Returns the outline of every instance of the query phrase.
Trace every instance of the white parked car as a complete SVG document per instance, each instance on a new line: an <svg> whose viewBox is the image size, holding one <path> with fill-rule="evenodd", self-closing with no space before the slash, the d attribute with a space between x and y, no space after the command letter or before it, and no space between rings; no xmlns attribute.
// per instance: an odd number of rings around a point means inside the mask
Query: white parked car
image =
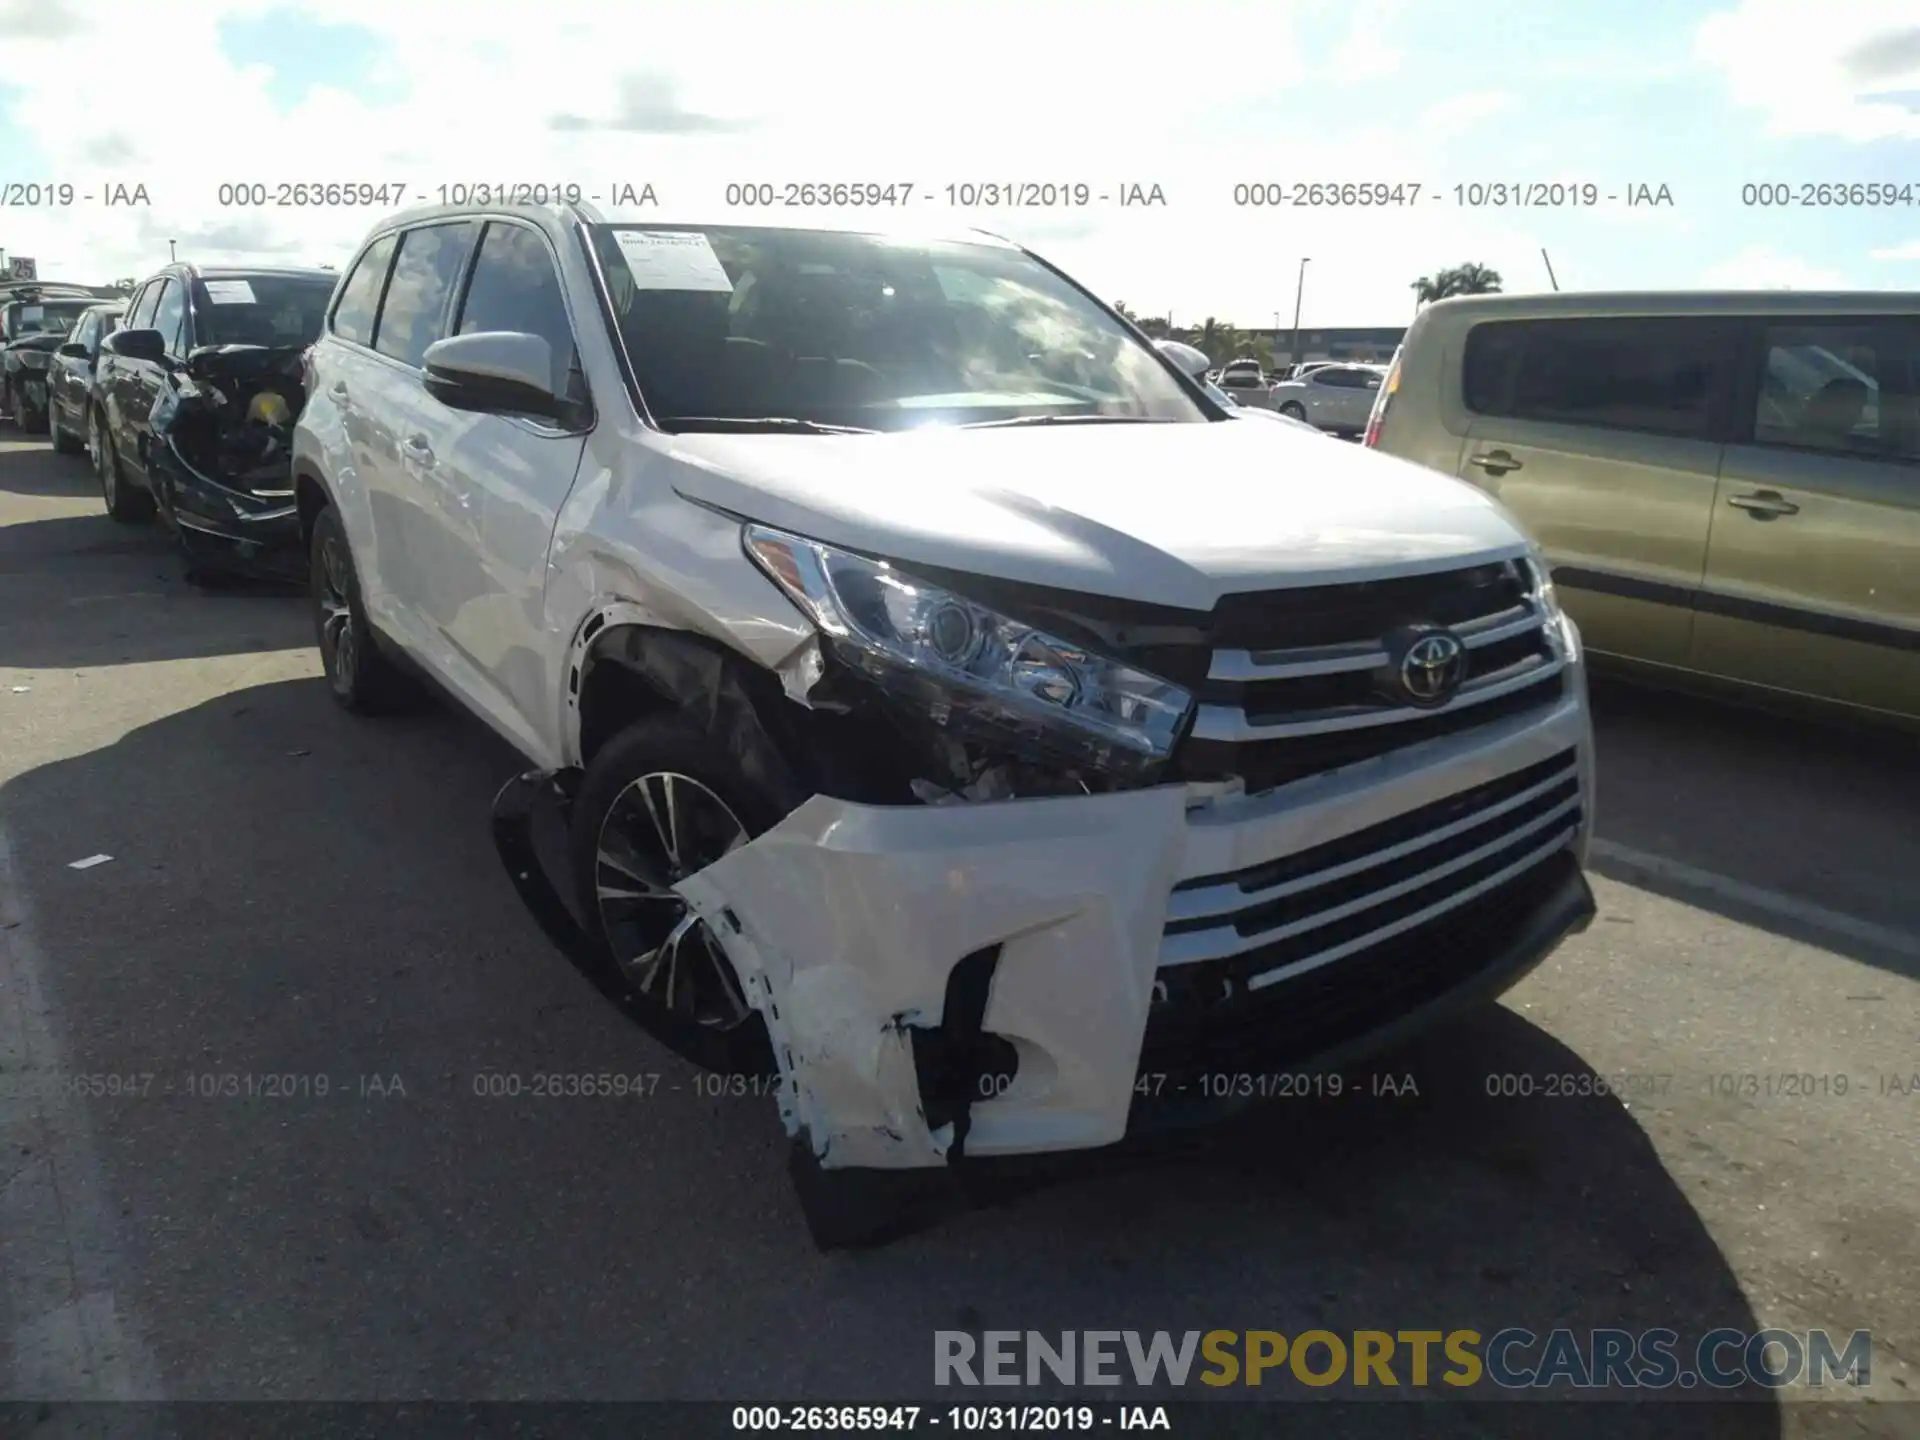
<svg viewBox="0 0 1920 1440"><path fill-rule="evenodd" d="M347 709L371 713L405 701L411 674L429 677L518 748L530 768L496 799L493 832L514 883L549 935L659 1040L705 1067L768 1077L789 1133L803 1212L822 1246L883 1235L910 1192L981 1158L1110 1146L1194 1107L1210 1075L1334 1068L1506 989L1594 913L1582 868L1591 817L1592 747L1580 647L1525 536L1487 495L1423 468L1272 425L1231 423L1108 307L1021 248L990 236L672 222L576 207L411 211L382 223L351 257L310 360L293 461L326 684ZM547 865L534 834L563 823L566 865Z"/></svg>
<svg viewBox="0 0 1920 1440"><path fill-rule="evenodd" d="M1269 409L1243 405L1228 392L1220 388L1205 367L1210 363L1204 352L1180 342L1157 340L1154 345L1177 366L1189 373L1213 401L1229 412L1234 419L1257 418L1295 426L1317 434L1321 433L1305 422Z"/></svg>
<svg viewBox="0 0 1920 1440"><path fill-rule="evenodd" d="M1315 428L1355 438L1364 432L1385 373L1380 366L1331 364L1313 369L1305 375L1273 385L1269 400L1280 414L1312 424Z"/></svg>

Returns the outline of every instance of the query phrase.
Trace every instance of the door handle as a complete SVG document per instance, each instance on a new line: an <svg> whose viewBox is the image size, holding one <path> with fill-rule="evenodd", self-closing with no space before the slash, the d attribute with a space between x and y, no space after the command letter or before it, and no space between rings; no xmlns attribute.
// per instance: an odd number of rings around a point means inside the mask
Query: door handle
<svg viewBox="0 0 1920 1440"><path fill-rule="evenodd" d="M434 454L424 436L417 434L407 436L403 443L409 457L418 464L424 467L430 467L434 462Z"/></svg>
<svg viewBox="0 0 1920 1440"><path fill-rule="evenodd" d="M348 388L344 382L338 382L329 388L328 395L336 403L343 406L348 402Z"/></svg>
<svg viewBox="0 0 1920 1440"><path fill-rule="evenodd" d="M1492 476L1498 476L1523 468L1522 462L1513 457L1510 452L1503 449L1497 449L1490 452L1470 456L1467 463L1476 466Z"/></svg>
<svg viewBox="0 0 1920 1440"><path fill-rule="evenodd" d="M1763 490L1751 494L1730 496L1727 503L1748 512L1754 519L1769 520L1779 516L1798 514L1800 507L1796 504L1786 500L1777 491Z"/></svg>

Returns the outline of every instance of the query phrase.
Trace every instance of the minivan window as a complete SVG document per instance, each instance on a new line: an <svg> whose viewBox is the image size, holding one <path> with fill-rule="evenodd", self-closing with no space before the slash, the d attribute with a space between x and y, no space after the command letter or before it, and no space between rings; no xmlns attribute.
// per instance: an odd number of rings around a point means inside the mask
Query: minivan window
<svg viewBox="0 0 1920 1440"><path fill-rule="evenodd" d="M529 227L490 221L483 236L454 334L505 331L533 334L547 341L552 354L554 394L565 394L574 362L574 339L558 277L545 242Z"/></svg>
<svg viewBox="0 0 1920 1440"><path fill-rule="evenodd" d="M372 346L381 294L395 246L395 237L387 234L373 243L355 264L343 286L332 319L332 332L344 339L361 345Z"/></svg>
<svg viewBox="0 0 1920 1440"><path fill-rule="evenodd" d="M1465 362L1464 397L1469 408L1491 416L1700 438L1711 434L1716 403L1728 389L1733 353L1731 330L1714 322L1679 317L1482 323L1469 333Z"/></svg>
<svg viewBox="0 0 1920 1440"><path fill-rule="evenodd" d="M186 316L185 292L179 279L169 279L165 283L151 326L161 333L169 353L181 354L180 345Z"/></svg>
<svg viewBox="0 0 1920 1440"><path fill-rule="evenodd" d="M440 337L448 304L468 254L477 225L472 220L420 227L404 232L381 309L374 344L375 350L417 368L422 364L425 350Z"/></svg>
<svg viewBox="0 0 1920 1440"><path fill-rule="evenodd" d="M1912 347L1893 329L1861 320L1768 325L1763 342L1764 361L1754 417L1754 440L1759 443L1867 456L1920 458L1913 416L1914 375Z"/></svg>
<svg viewBox="0 0 1920 1440"><path fill-rule="evenodd" d="M1156 351L1077 287L1020 250L998 244L756 227L677 227L669 232L598 224L592 232L611 310L641 394L657 422L675 428L773 422L897 430L923 425L1076 420L1209 422L1211 415L1168 369Z"/></svg>
<svg viewBox="0 0 1920 1440"><path fill-rule="evenodd" d="M316 340L336 282L331 276L257 272L203 277L197 283L195 303L199 345L255 345L279 348L300 348Z"/></svg>

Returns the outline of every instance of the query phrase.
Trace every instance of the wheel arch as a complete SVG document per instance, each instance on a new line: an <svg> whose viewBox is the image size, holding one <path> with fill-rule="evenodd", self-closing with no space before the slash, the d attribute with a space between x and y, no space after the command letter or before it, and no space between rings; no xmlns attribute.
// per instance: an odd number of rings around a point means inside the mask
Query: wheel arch
<svg viewBox="0 0 1920 1440"><path fill-rule="evenodd" d="M630 602L612 602L596 609L580 626L570 650L565 681L567 704L567 749L570 760L584 768L609 740L640 718L673 711L729 749L747 777L793 805L804 797L798 776L768 719L781 697L779 678L705 636L663 625L641 607Z"/></svg>

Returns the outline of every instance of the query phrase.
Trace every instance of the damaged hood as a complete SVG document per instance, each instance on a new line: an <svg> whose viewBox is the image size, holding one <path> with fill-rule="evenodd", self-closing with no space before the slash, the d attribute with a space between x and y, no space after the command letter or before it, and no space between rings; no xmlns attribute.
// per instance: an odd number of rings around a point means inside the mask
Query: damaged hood
<svg viewBox="0 0 1920 1440"><path fill-rule="evenodd" d="M689 499L852 550L1006 580L1209 611L1226 593L1382 577L1524 552L1527 538L1498 504L1472 486L1419 466L1288 426L1219 423L1069 425L842 436L681 434L666 437L678 492Z"/></svg>

